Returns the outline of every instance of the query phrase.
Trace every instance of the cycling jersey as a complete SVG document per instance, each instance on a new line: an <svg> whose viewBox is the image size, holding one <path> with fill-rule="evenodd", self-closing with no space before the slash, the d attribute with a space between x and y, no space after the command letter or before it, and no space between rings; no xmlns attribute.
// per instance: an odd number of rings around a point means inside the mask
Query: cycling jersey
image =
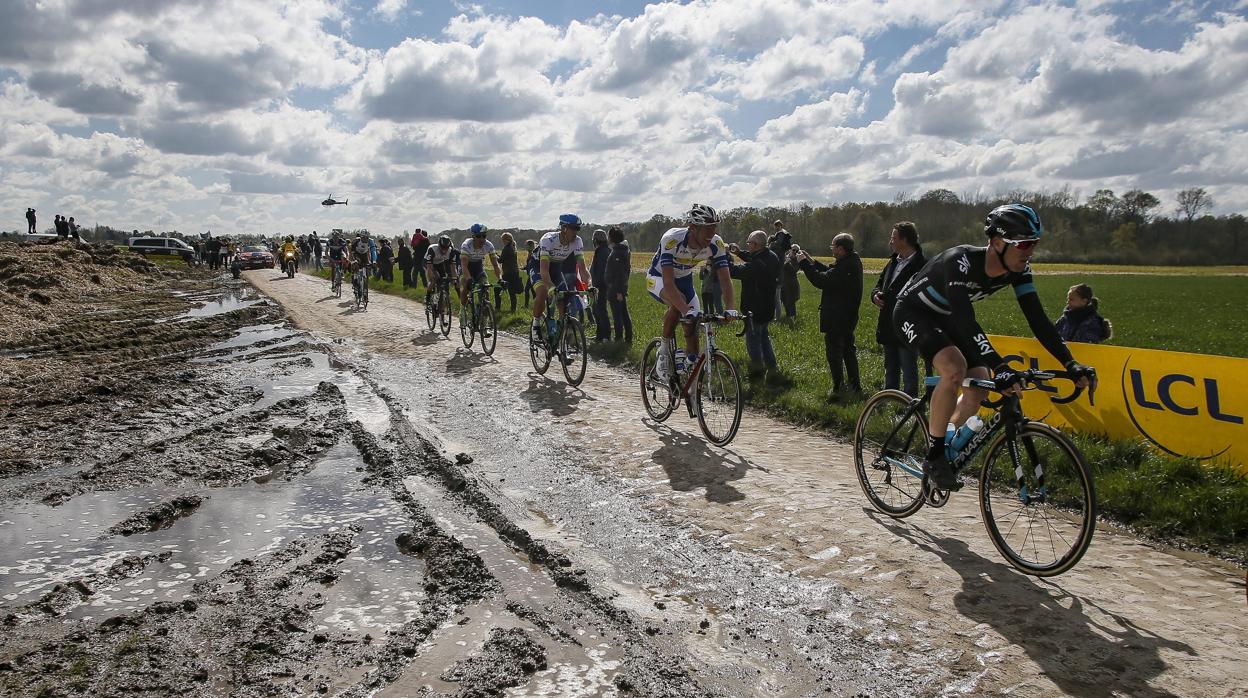
<svg viewBox="0 0 1248 698"><path fill-rule="evenodd" d="M443 265L450 261L455 252L454 246L448 246L444 249L435 244L430 246L425 255L425 261L436 266Z"/></svg>
<svg viewBox="0 0 1248 698"><path fill-rule="evenodd" d="M331 241L328 246L329 258L332 260L341 260L345 255L345 251L347 246L345 241L338 240L340 241Z"/></svg>
<svg viewBox="0 0 1248 698"><path fill-rule="evenodd" d="M988 248L962 244L932 257L911 279L899 294L893 316L894 328L898 337L930 360L945 346L957 346L971 366L982 366L996 370L1003 362L976 320L972 304L1007 286L1012 286L1019 304L1034 335L1050 353L1064 365L1073 358L1045 313L1034 286L1030 265L1022 272L1008 272L993 278L986 273Z"/></svg>
<svg viewBox="0 0 1248 698"><path fill-rule="evenodd" d="M475 247L473 243L473 239L469 238L464 241L461 246L460 251L461 260L467 263L470 270L483 269L484 260L489 256L495 253L495 249L491 241L485 240L480 248Z"/></svg>
<svg viewBox="0 0 1248 698"><path fill-rule="evenodd" d="M546 232L541 238L538 247L538 254L539 260L549 260L553 275L556 262L564 273L574 272L576 268L576 260L583 258L583 244L579 234L566 244L560 240L560 230Z"/></svg>
<svg viewBox="0 0 1248 698"><path fill-rule="evenodd" d="M707 246L699 249L690 248L691 239L688 228L671 228L663 235L648 271L648 275L662 277L662 267L672 267L676 278L688 277L699 262L706 261L714 269L729 267L730 263L726 246L720 236L714 235Z"/></svg>

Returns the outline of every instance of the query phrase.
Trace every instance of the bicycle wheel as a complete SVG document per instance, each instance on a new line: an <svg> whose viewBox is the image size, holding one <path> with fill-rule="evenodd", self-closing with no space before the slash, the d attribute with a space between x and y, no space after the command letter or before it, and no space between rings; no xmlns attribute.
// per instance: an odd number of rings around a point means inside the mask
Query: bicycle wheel
<svg viewBox="0 0 1248 698"><path fill-rule="evenodd" d="M437 326L438 318L438 309L436 303L436 296L430 297L427 293L425 300L425 314L428 327L430 331L434 330Z"/></svg>
<svg viewBox="0 0 1248 698"><path fill-rule="evenodd" d="M567 317L564 321L558 352L566 381L573 386L579 386L585 377L587 364L587 346L583 328L579 320L573 317Z"/></svg>
<svg viewBox="0 0 1248 698"><path fill-rule="evenodd" d="M452 311L449 294L444 287L439 293L438 307L440 314L440 321L441 331L444 337L449 337L452 324Z"/></svg>
<svg viewBox="0 0 1248 698"><path fill-rule="evenodd" d="M1042 577L1055 576L1072 568L1087 551L1095 529L1097 509L1093 479L1088 467L1076 446L1058 430L1038 422L1029 422L1019 427L1018 439L1010 440L1002 433L987 450L980 480L980 502L984 523L996 548L1016 568L1026 573Z"/></svg>
<svg viewBox="0 0 1248 698"><path fill-rule="evenodd" d="M699 374L695 392L698 422L704 434L711 443L717 446L725 446L733 440L740 426L743 405L740 378L735 366L728 356L717 349L705 362Z"/></svg>
<svg viewBox="0 0 1248 698"><path fill-rule="evenodd" d="M470 302L461 306L460 319L461 338L466 349L472 347L476 334L476 325L473 304Z"/></svg>
<svg viewBox="0 0 1248 698"><path fill-rule="evenodd" d="M497 320L494 309L487 301L480 306L478 321L481 338L481 348L486 355L491 355L496 347L497 331Z"/></svg>
<svg viewBox="0 0 1248 698"><path fill-rule="evenodd" d="M550 365L551 357L551 350L546 340L546 320L542 318L532 320L529 333L529 344L531 360L534 367L538 374L544 375Z"/></svg>
<svg viewBox="0 0 1248 698"><path fill-rule="evenodd" d="M864 494L877 510L895 518L904 518L918 511L923 506L922 467L929 447L928 432L925 419L919 411L910 409L912 398L899 390L886 390L874 394L865 404L857 422L854 435L854 453L857 475Z"/></svg>
<svg viewBox="0 0 1248 698"><path fill-rule="evenodd" d="M648 344L643 353L643 359L640 373L641 379L641 390L643 403L647 412L651 418L658 422L663 422L671 415L676 404L676 393L670 382L662 380L657 373L658 353L662 347L659 339L654 339Z"/></svg>

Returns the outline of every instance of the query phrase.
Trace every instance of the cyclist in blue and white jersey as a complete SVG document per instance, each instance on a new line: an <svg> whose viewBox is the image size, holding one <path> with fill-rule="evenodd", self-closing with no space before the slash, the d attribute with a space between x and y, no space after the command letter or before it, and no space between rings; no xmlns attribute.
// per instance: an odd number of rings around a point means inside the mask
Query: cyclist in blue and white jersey
<svg viewBox="0 0 1248 698"><path fill-rule="evenodd" d="M532 279L534 283L534 300L532 308L533 317L532 334L540 340L541 320L546 307L546 300L550 288L563 291L584 290L590 277L584 262L582 241L578 234L583 224L580 218L574 214L564 214L559 217L559 229L545 233L540 240L536 250L539 259L538 272ZM566 312L566 306L558 308L561 316Z"/></svg>
<svg viewBox="0 0 1248 698"><path fill-rule="evenodd" d="M986 248L961 244L932 257L912 278L898 295L893 314L894 329L898 337L930 362L941 378L930 399L929 450L923 469L941 490L955 489L959 483L946 454L945 434L947 422L959 428L977 411L988 393L985 389L960 386L964 378L992 379L1002 394L1016 394L1021 388L1021 375L1002 360L975 318L972 304L1010 285L1035 337L1066 369L1081 387L1096 387L1096 370L1077 362L1046 315L1034 285L1029 262L1043 233L1042 223L1033 208L1020 204L1010 204L994 208L986 218L984 230L989 239Z"/></svg>
<svg viewBox="0 0 1248 698"><path fill-rule="evenodd" d="M493 244L488 239L487 227L477 222L470 227L471 236L462 243L459 252L461 268L461 273L459 281L459 292L461 305L467 304L467 295L470 285L477 282L488 283L488 279L484 267L484 262L487 257L492 265L496 278L501 278L501 269L499 265Z"/></svg>
<svg viewBox="0 0 1248 698"><path fill-rule="evenodd" d="M701 309L692 274L695 267L703 261L707 262L720 280L726 316L737 317L727 246L716 232L720 219L713 207L695 203L686 216L686 227L669 229L662 237L647 274L647 290L658 301L668 306L663 318L662 349L659 353L657 368L660 378L667 380L670 376L670 357L673 351L675 328L682 318L694 318L701 314ZM687 352L690 357L696 356L699 350L698 338L694 324L686 324L684 332Z"/></svg>

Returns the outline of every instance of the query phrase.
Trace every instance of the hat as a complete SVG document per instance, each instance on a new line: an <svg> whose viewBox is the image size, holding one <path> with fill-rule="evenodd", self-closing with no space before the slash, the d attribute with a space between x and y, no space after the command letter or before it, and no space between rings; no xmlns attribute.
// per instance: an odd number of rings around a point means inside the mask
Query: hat
<svg viewBox="0 0 1248 698"><path fill-rule="evenodd" d="M783 221L779 219L778 219L774 221L773 225L776 226L783 226Z"/></svg>

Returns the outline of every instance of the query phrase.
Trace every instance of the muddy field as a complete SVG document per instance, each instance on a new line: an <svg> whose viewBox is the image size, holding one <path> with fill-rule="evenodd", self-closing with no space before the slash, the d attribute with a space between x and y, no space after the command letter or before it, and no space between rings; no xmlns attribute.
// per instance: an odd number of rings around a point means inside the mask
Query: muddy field
<svg viewBox="0 0 1248 698"><path fill-rule="evenodd" d="M248 271L244 283L193 272L172 274L77 252L14 253L0 246L0 285L16 264L40 284L66 266L73 281L44 287L48 303L29 299L30 285L6 286L0 299L23 318L0 342L0 695L682 696L933 695L1240 695L1247 642L1242 571L1204 558L1181 557L1106 530L1076 571L1048 583L1016 574L993 553L970 497L902 524L865 512L844 445L747 412L742 433L727 451L705 446L692 420L643 421L634 377L593 363L582 391L533 373L521 340L503 336L492 359L422 330L420 306L380 296L361 314L312 277Z"/></svg>

